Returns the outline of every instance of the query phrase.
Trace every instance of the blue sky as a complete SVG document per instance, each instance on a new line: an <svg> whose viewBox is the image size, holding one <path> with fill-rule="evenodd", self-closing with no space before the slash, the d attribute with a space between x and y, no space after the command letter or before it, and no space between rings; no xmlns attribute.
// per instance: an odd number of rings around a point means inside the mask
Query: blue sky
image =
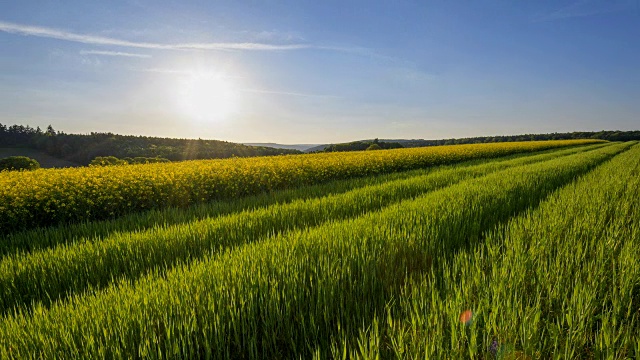
<svg viewBox="0 0 640 360"><path fill-rule="evenodd" d="M258 0L246 1L57 1L0 1L0 123L48 126L70 133L106 132L153 136L218 139L239 142L322 143L371 138L441 138L530 133L640 129L640 0L518 1L302 1Z"/></svg>

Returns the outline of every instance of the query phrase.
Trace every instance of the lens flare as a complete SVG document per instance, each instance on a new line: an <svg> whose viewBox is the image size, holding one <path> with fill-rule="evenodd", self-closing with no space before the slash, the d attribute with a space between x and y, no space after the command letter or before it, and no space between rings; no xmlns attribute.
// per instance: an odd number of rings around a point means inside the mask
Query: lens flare
<svg viewBox="0 0 640 360"><path fill-rule="evenodd" d="M471 310L466 310L462 312L459 317L460 322L461 322L466 325L470 325L473 319L473 314Z"/></svg>

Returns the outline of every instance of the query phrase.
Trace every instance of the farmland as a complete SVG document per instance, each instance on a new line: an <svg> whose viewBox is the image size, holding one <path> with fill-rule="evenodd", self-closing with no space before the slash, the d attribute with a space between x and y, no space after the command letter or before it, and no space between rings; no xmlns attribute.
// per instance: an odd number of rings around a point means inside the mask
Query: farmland
<svg viewBox="0 0 640 360"><path fill-rule="evenodd" d="M640 352L640 144L596 141L540 141L206 161L0 173L0 358L441 358L638 358Z"/></svg>

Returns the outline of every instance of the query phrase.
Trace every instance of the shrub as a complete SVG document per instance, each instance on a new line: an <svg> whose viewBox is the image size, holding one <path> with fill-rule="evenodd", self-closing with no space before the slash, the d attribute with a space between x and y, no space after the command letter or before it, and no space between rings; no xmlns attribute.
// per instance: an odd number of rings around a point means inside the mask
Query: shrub
<svg viewBox="0 0 640 360"><path fill-rule="evenodd" d="M24 156L13 156L1 159L0 160L0 171L7 170L11 171L12 170L34 170L40 168L40 164L34 159Z"/></svg>
<svg viewBox="0 0 640 360"><path fill-rule="evenodd" d="M95 158L90 162L89 166L102 166L121 165L125 165L128 163L124 160L118 159L117 157L113 156L106 156L104 157L100 156Z"/></svg>

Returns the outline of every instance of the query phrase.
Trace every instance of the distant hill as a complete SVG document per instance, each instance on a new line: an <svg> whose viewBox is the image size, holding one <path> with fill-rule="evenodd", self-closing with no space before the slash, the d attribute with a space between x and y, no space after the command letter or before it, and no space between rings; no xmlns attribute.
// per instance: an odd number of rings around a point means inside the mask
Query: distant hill
<svg viewBox="0 0 640 360"><path fill-rule="evenodd" d="M589 139L598 139L612 141L621 141L640 140L640 131L600 131L598 132L582 132L560 133L538 134L511 135L505 136L489 136L465 138L458 138L434 140L416 139L380 139L380 143L396 143L402 145L402 147L418 147L448 145L502 142L527 141L550 140ZM319 145L315 147L305 150L305 152L330 151L353 151L362 150L363 144L370 144L375 141L373 140L362 140L345 143Z"/></svg>
<svg viewBox="0 0 640 360"><path fill-rule="evenodd" d="M17 148L0 148L0 158L4 158L14 156L25 156L34 159L39 163L42 168L52 168L71 167L75 167L80 166L80 164L73 162L57 158L49 155L41 151L35 149L29 148Z"/></svg>
<svg viewBox="0 0 640 360"><path fill-rule="evenodd" d="M172 161L237 157L268 156L286 154L301 154L299 150L246 145L224 141L195 139L182 139L119 135L110 133L71 134L55 131L50 125L44 132L39 128L34 129L28 126L17 125L7 126L0 123L0 148L27 148L37 150L52 157L87 166L96 157L114 156L118 158L157 157L168 159Z"/></svg>
<svg viewBox="0 0 640 360"><path fill-rule="evenodd" d="M293 144L289 145L273 143L242 143L245 145L251 146L266 147L284 149L303 151L305 151L308 149L313 148L319 146L319 144ZM321 145L324 146L326 145Z"/></svg>
<svg viewBox="0 0 640 360"><path fill-rule="evenodd" d="M313 152L324 151L324 150L327 146L334 145L332 144L320 144L322 145L317 145L315 146L304 150L304 152L308 153Z"/></svg>

